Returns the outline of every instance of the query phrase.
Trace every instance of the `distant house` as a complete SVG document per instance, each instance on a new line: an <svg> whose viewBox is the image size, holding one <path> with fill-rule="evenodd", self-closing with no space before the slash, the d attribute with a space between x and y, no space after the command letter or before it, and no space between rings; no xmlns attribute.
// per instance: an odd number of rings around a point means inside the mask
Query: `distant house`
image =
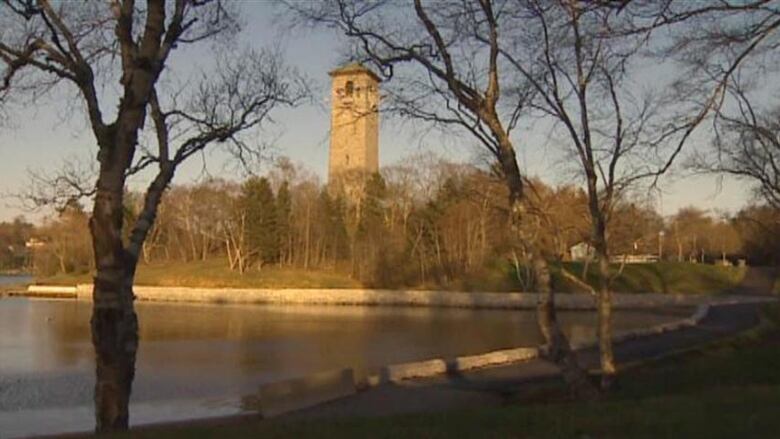
<svg viewBox="0 0 780 439"><path fill-rule="evenodd" d="M623 254L621 255L614 255L610 257L610 262L613 263L637 264L646 263L654 263L659 262L659 256L652 254Z"/></svg>
<svg viewBox="0 0 780 439"><path fill-rule="evenodd" d="M33 249L38 248L45 246L45 242L36 238L32 237L34 238L31 238L25 242L25 247L29 249Z"/></svg>
<svg viewBox="0 0 780 439"><path fill-rule="evenodd" d="M570 256L572 261L589 261L594 259L595 253L595 249L589 244L585 242L581 242L569 248Z"/></svg>

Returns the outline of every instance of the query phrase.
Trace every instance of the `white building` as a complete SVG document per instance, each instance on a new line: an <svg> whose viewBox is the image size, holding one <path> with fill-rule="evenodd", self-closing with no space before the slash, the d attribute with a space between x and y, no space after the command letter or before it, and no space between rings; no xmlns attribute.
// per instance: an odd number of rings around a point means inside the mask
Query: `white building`
<svg viewBox="0 0 780 439"><path fill-rule="evenodd" d="M586 261L593 260L595 255L595 251L594 247L589 244L585 242L581 242L569 248L570 256L572 261Z"/></svg>

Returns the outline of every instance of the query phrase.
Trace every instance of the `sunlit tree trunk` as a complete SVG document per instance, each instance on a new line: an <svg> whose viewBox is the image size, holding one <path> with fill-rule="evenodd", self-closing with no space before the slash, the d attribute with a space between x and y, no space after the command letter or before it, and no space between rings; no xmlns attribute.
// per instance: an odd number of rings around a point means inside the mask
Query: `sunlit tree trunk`
<svg viewBox="0 0 780 439"><path fill-rule="evenodd" d="M591 382L586 371L579 366L575 352L571 348L568 340L558 324L555 303L555 296L551 286L549 267L545 259L536 255L532 262L536 288L539 298L537 308L537 322L546 344L546 357L559 367L570 392L577 398L588 400L595 399L598 395L597 391Z"/></svg>
<svg viewBox="0 0 780 439"><path fill-rule="evenodd" d="M546 355L548 359L558 366L569 390L575 397L590 400L597 397L598 392L591 382L586 371L579 364L575 353L571 348L569 340L560 328L557 318L554 292L551 287L551 280L548 262L541 253L539 249L533 249L531 262L535 289L539 296L537 308L537 323L545 341ZM511 145L507 136L502 142L505 148L504 152L506 159L501 163L505 170L505 175L514 177L506 177L506 183L510 190L511 225L517 235L521 227L520 222L523 209L520 200L524 189Z"/></svg>
<svg viewBox="0 0 780 439"><path fill-rule="evenodd" d="M121 237L122 225L122 203L124 180L123 171L113 169L109 164L103 164L101 170L90 226L93 242L96 271L93 290L92 339L96 355L96 379L94 396L96 421L96 432L127 429L129 420L128 404L135 371L135 361L138 342L138 325L133 303L134 298L132 287L136 261L125 251Z"/></svg>
<svg viewBox="0 0 780 439"><path fill-rule="evenodd" d="M598 299L598 334L600 357L600 361L602 374L601 385L603 389L608 389L612 384L615 378L617 371L614 358L612 339L613 332L612 305L612 295L610 277L609 257L605 250L598 250L598 248L603 246L597 246L597 255L600 275L600 281Z"/></svg>

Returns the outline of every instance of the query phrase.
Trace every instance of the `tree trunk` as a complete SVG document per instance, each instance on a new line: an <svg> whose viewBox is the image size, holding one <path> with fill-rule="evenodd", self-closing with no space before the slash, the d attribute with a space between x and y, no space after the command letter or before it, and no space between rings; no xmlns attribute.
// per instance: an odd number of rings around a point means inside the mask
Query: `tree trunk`
<svg viewBox="0 0 780 439"><path fill-rule="evenodd" d="M311 222L311 203L307 204L306 213L305 231L304 254L304 269L309 269L310 250L311 232L310 234Z"/></svg>
<svg viewBox="0 0 780 439"><path fill-rule="evenodd" d="M610 286L610 279L608 255L603 251L598 251L599 267L601 279L598 300L598 335L600 355L600 361L602 373L601 386L604 390L610 388L615 379L616 371L612 342L612 294Z"/></svg>
<svg viewBox="0 0 780 439"><path fill-rule="evenodd" d="M57 255L56 254L58 261L59 268L59 272L63 274L67 274L67 269L65 261L65 256L58 254Z"/></svg>
<svg viewBox="0 0 780 439"><path fill-rule="evenodd" d="M143 245L142 250L142 254L145 265L149 263L150 253L150 246L145 242Z"/></svg>
<svg viewBox="0 0 780 439"><path fill-rule="evenodd" d="M554 293L550 285L551 281L548 264L542 256L534 256L532 263L536 287L539 297L537 308L537 321L546 344L546 357L560 368L564 380L570 392L576 399L593 400L599 396L598 391L590 380L587 372L580 367L575 353L571 348L568 339L558 325L555 304Z"/></svg>
<svg viewBox="0 0 780 439"><path fill-rule="evenodd" d="M105 432L128 428L129 420L128 404L135 371L135 360L138 343L138 325L133 303L134 299L132 288L135 266L133 258L124 249L121 236L122 224L122 188L123 178L109 172L101 172L90 225L97 271L93 289L93 312L91 320L92 339L96 354L96 382L94 392L96 423L96 432Z"/></svg>
<svg viewBox="0 0 780 439"><path fill-rule="evenodd" d="M598 336L601 372L601 390L607 390L614 381L616 373L612 343L612 306L611 277L609 263L609 249L607 239L607 221L605 212L609 210L612 200L612 193L610 189L605 192L601 201L597 185L597 176L592 161L585 165L588 178L588 187L589 209L591 220L591 238L598 264L600 279L599 283L597 312L598 318Z"/></svg>
<svg viewBox="0 0 780 439"><path fill-rule="evenodd" d="M675 238L677 245L677 256L678 262L682 262L683 258L683 249L682 242L679 235L678 226L676 221L675 223Z"/></svg>
<svg viewBox="0 0 780 439"><path fill-rule="evenodd" d="M119 280L118 284L98 280L100 273L95 281L93 296L118 297L119 303L114 306L107 305L104 301L101 306L96 302L91 321L92 339L96 354L96 380L94 398L96 414L96 432L102 432L127 429L129 425L129 400L135 372L135 361L138 342L138 330L137 317L133 306L132 279Z"/></svg>
<svg viewBox="0 0 780 439"><path fill-rule="evenodd" d="M201 246L202 244L201 253L201 261L206 261L208 256L208 252L210 248L210 238L205 233L201 235Z"/></svg>
<svg viewBox="0 0 780 439"><path fill-rule="evenodd" d="M551 287L551 280L548 263L538 249L534 249L531 263L539 299L537 307L537 320L539 328L545 340L547 358L560 368L564 380L569 390L574 397L589 400L597 398L599 393L588 377L587 372L580 367L575 353L571 348L569 341L558 325L555 304L554 292ZM524 209L520 202L523 196L523 182L518 168L514 150L505 132L499 139L501 143L501 150L500 162L509 192L510 226L517 235L521 228L521 219ZM504 133L493 129L494 133Z"/></svg>

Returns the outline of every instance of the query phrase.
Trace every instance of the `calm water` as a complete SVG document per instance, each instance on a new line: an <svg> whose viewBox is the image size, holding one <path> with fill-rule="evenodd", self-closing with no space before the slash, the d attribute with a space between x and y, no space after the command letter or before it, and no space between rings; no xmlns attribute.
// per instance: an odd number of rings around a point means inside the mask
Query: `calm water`
<svg viewBox="0 0 780 439"><path fill-rule="evenodd" d="M26 275L15 275L11 276L7 275L0 275L0 285L24 284L32 282L33 277Z"/></svg>
<svg viewBox="0 0 780 439"><path fill-rule="evenodd" d="M143 422L230 413L240 410L234 403L238 397L252 393L261 383L351 366L359 373L376 371L381 366L393 363L480 353L497 349L540 344L533 311L517 311L420 308L195 305L138 303L141 342L138 355L130 418L135 422ZM89 331L90 303L67 300L36 300L10 298L0 300L0 437L92 428L91 407L94 363ZM636 311L615 313L618 328L644 327L676 319L688 311L678 310L658 314ZM575 339L592 335L595 320L592 313L564 312L560 315L566 331Z"/></svg>

